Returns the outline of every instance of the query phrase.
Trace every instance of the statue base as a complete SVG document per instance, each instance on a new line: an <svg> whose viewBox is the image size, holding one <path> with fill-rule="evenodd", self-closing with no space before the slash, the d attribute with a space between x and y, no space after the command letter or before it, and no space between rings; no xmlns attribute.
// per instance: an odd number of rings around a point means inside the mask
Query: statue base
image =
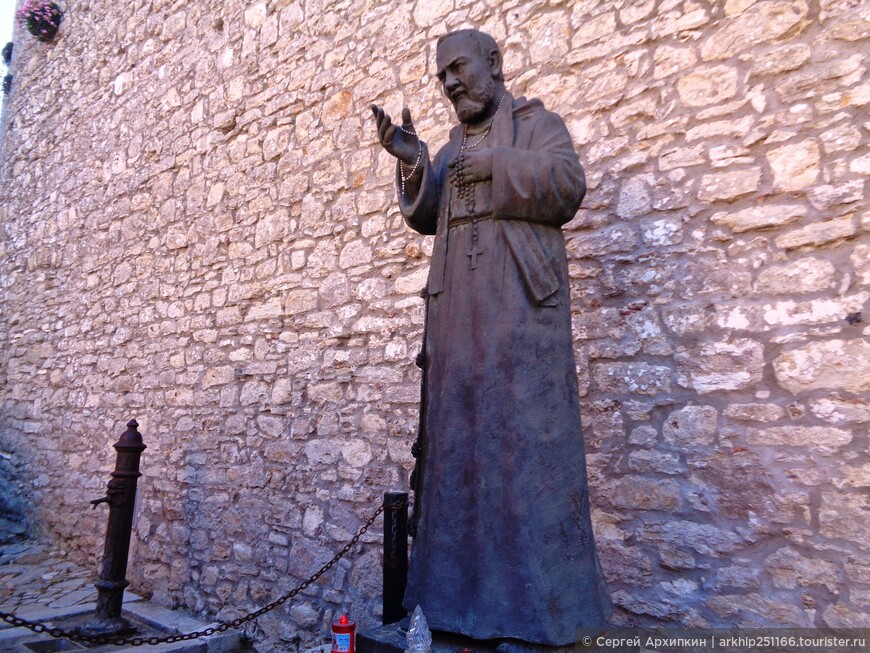
<svg viewBox="0 0 870 653"><path fill-rule="evenodd" d="M95 618L75 630L83 635L97 637L105 636L124 637L130 635L135 634L137 629L124 617L118 617L116 618Z"/></svg>
<svg viewBox="0 0 870 653"><path fill-rule="evenodd" d="M478 653L595 653L599 651L610 653L635 653L644 649L630 648L600 648L593 646L584 646L580 643L563 646L552 646L538 645L520 641L499 639L491 640L476 640L465 636L433 630L431 653L453 653L457 650L469 649ZM407 645L405 628L400 627L401 622L386 625L357 634L356 649L357 653L404 653Z"/></svg>

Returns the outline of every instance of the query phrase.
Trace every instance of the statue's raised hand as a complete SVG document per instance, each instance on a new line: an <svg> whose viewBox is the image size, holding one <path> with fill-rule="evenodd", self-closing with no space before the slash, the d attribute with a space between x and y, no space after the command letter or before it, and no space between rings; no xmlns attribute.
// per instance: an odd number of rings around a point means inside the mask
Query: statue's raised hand
<svg viewBox="0 0 870 653"><path fill-rule="evenodd" d="M404 108L402 112L402 125L398 126L393 124L389 115L379 106L372 104L371 108L375 118L378 137L381 144L389 153L409 165L414 165L418 158L420 151L420 142L413 124L409 108Z"/></svg>

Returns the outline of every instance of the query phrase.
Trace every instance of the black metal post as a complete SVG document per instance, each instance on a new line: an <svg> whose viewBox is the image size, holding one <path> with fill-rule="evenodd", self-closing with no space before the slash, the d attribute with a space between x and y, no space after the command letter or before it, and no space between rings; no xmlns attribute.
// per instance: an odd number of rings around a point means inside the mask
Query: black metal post
<svg viewBox="0 0 870 653"><path fill-rule="evenodd" d="M98 593L97 605L94 618L78 629L85 635L123 635L135 630L128 621L121 616L124 589L129 585L126 574L134 513L137 481L140 476L139 463L141 453L146 448L138 431L138 424L134 419L127 423L127 429L114 446L117 452L116 467L108 484L107 496L90 502L95 506L106 501L109 505L109 515L105 543L101 580L95 583Z"/></svg>
<svg viewBox="0 0 870 653"><path fill-rule="evenodd" d="M395 492L384 494L384 537L383 542L384 552L383 575L383 625L400 621L408 613L402 605L408 574L408 493Z"/></svg>

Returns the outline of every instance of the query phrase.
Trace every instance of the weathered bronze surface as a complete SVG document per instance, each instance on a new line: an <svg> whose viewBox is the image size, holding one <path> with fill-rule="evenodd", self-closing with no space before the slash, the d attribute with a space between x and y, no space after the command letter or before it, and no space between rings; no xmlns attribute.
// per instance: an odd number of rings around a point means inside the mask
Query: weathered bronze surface
<svg viewBox="0 0 870 653"><path fill-rule="evenodd" d="M482 639L506 638L553 646L573 643L576 628L606 625L611 609L593 539L571 329L567 259L561 226L573 218L585 192L585 177L564 121L536 99L514 98L504 88L501 53L491 36L465 29L442 37L437 47L437 76L460 121L434 159L416 133L409 109L402 110L402 125L396 125L380 106L373 106L380 143L396 158L399 205L409 227L435 238L428 283L428 322L425 340L426 399L420 469L422 481L405 607L420 604L432 628Z"/></svg>
<svg viewBox="0 0 870 653"><path fill-rule="evenodd" d="M130 583L125 579L134 513L137 481L140 476L139 462L142 451L146 448L138 431L138 423L132 419L114 447L117 452L116 467L108 484L107 496L90 502L95 507L101 503L109 503L109 515L105 543L101 579L95 583L98 593L96 612L93 619L78 629L80 633L93 636L129 634L135 630L121 614L124 590Z"/></svg>
<svg viewBox="0 0 870 653"><path fill-rule="evenodd" d="M386 624L398 622L408 613L401 604L407 583L408 565L408 494L403 492L385 493L384 500L383 583L383 608L382 623Z"/></svg>

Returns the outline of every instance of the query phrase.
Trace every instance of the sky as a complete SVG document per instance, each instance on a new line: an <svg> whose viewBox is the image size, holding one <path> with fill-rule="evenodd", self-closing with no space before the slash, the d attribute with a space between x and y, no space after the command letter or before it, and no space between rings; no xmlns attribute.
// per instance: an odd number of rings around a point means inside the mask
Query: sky
<svg viewBox="0 0 870 653"><path fill-rule="evenodd" d="M15 0L0 0L0 41L2 41L2 45L11 40L12 34L13 18L16 4Z"/></svg>
<svg viewBox="0 0 870 653"><path fill-rule="evenodd" d="M12 40L14 13L16 4L16 0L0 0L0 49L8 42ZM0 64L0 71L4 70L1 62Z"/></svg>

